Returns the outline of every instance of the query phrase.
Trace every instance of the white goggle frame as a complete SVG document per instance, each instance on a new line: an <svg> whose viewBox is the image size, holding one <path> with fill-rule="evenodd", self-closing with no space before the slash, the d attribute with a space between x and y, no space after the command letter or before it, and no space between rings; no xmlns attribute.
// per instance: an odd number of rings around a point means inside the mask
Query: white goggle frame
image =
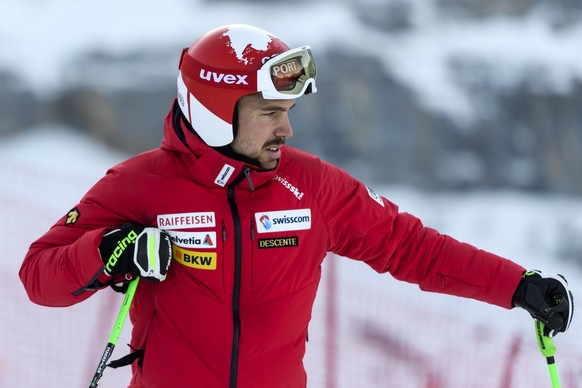
<svg viewBox="0 0 582 388"><path fill-rule="evenodd" d="M306 45L283 52L267 60L257 72L257 91L262 93L264 99L294 99L303 95L311 85L310 93L315 93L317 90L315 81L316 73L316 66L310 46ZM304 81L297 81L296 86L289 90L278 91L274 83L271 74L271 67L284 63L296 57L301 61L302 69L306 78ZM299 90L296 89L301 85Z"/></svg>

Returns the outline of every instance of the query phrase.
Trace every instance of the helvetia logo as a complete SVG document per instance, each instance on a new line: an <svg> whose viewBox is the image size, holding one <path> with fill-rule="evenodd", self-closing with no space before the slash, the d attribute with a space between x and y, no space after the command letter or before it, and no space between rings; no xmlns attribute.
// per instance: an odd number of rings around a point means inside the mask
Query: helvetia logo
<svg viewBox="0 0 582 388"><path fill-rule="evenodd" d="M258 233L268 233L275 232L311 229L311 209L297 209L295 210L289 210L266 212L255 213L255 218Z"/></svg>
<svg viewBox="0 0 582 388"><path fill-rule="evenodd" d="M169 230L167 231L173 244L183 247L188 248L216 248L216 232L184 232Z"/></svg>

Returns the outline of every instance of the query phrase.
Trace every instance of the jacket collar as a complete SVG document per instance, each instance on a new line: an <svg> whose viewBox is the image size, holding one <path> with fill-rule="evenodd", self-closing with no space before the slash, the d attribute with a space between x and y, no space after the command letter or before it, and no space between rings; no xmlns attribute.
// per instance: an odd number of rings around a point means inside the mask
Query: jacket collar
<svg viewBox="0 0 582 388"><path fill-rule="evenodd" d="M246 179L241 180L238 186L251 191L255 188L263 185L276 174L277 169L266 171L258 171L257 166L230 158L222 154L215 149L207 145L194 133L188 127L179 111L176 99L172 108L166 116L164 122L164 138L161 145L163 149L177 152L189 171L192 179L201 185L211 188L225 188L231 184L242 174L246 174Z"/></svg>

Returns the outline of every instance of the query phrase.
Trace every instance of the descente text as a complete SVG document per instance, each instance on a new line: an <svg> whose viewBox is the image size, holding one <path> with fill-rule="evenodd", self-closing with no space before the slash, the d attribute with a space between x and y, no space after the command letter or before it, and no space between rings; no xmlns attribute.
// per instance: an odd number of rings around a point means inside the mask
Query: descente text
<svg viewBox="0 0 582 388"><path fill-rule="evenodd" d="M294 237L278 238L258 239L258 248L274 248L289 247L293 247L298 246L298 236L292 236Z"/></svg>

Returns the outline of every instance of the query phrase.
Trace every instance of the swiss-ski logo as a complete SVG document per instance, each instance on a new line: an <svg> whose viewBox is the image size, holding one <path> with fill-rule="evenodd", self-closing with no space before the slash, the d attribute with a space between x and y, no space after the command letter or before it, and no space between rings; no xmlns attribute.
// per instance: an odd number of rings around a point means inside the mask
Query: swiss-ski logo
<svg viewBox="0 0 582 388"><path fill-rule="evenodd" d="M224 165L214 181L214 183L222 187L224 187L232 175L234 173L235 169L234 167L228 164L224 164Z"/></svg>

